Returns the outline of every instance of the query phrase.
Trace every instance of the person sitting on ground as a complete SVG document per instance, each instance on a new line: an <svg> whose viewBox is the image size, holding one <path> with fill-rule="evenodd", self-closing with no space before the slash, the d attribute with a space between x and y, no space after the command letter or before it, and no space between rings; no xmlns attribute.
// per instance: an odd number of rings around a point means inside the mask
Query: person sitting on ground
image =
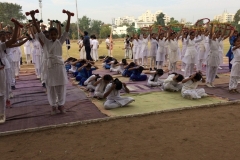
<svg viewBox="0 0 240 160"><path fill-rule="evenodd" d="M125 83L123 83L116 78L113 82L108 84L105 90L104 94L104 98L107 98L106 102L104 104L104 108L108 110L111 109L122 107L127 105L133 102L134 100L133 98L129 97L121 97L120 94L120 90L122 90L122 89L127 93L129 93L130 92Z"/></svg>
<svg viewBox="0 0 240 160"><path fill-rule="evenodd" d="M145 72L146 74L150 74L149 78L148 79L147 85L152 87L161 86L163 82L163 81L160 80L160 78L164 73L165 72L161 69L156 69L155 71Z"/></svg>
<svg viewBox="0 0 240 160"><path fill-rule="evenodd" d="M95 82L94 86L96 86L94 94L94 98L100 99L104 98L104 92L107 85L113 80L112 76L107 74L108 75L104 75L102 78L98 78L97 81L98 82Z"/></svg>
<svg viewBox="0 0 240 160"><path fill-rule="evenodd" d="M76 80L79 80L79 85L84 86L84 82L90 77L92 76L92 72L93 70L97 70L99 68L93 64L88 62L88 63L85 64L80 68L78 70L80 74L81 75L77 77L78 79Z"/></svg>
<svg viewBox="0 0 240 160"><path fill-rule="evenodd" d="M131 70L129 70L137 65L133 62L129 63L131 64L125 66L124 69L123 73L122 74L123 77L130 77L132 75L133 71Z"/></svg>
<svg viewBox="0 0 240 160"><path fill-rule="evenodd" d="M170 74L166 80L164 80L163 87L163 88L165 91L176 92L181 91L182 87L182 84L180 84L184 78L183 75L182 75L174 72Z"/></svg>
<svg viewBox="0 0 240 160"><path fill-rule="evenodd" d="M130 77L130 80L133 81L143 81L147 80L147 75L143 74L142 75L142 71L145 69L141 66L137 66L129 69L131 71L132 69L133 72Z"/></svg>

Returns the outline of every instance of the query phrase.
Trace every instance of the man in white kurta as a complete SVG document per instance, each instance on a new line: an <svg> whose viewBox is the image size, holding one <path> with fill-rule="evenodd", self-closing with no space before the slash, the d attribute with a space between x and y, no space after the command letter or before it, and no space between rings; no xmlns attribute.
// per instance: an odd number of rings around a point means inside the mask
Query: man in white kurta
<svg viewBox="0 0 240 160"><path fill-rule="evenodd" d="M68 33L66 32L65 31L59 40L58 39L54 41L47 39L43 33L41 32L42 33L38 33L39 38L41 39L45 46L47 50L47 58L46 79L46 83L48 98L49 102L52 107L62 106L65 104L66 94L66 85L68 82L68 80L65 68L63 59L62 58L62 45L65 41L66 37L67 39Z"/></svg>
<svg viewBox="0 0 240 160"><path fill-rule="evenodd" d="M24 52L26 56L27 65L28 64L30 64L31 58L31 42L29 39L24 45Z"/></svg>
<svg viewBox="0 0 240 160"><path fill-rule="evenodd" d="M12 48L12 55L13 53L12 58L13 64L12 62L13 66L12 65L13 68L15 73L15 77L16 75L18 78L19 74L20 66L21 50L20 52L19 47L16 47Z"/></svg>

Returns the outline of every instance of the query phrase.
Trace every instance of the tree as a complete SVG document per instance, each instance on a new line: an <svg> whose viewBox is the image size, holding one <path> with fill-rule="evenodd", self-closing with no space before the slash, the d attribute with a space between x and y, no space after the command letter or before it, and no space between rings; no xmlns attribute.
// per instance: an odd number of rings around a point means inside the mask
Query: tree
<svg viewBox="0 0 240 160"><path fill-rule="evenodd" d="M239 25L240 21L240 8L236 13L234 17L234 26L236 26L236 28L240 33L240 23Z"/></svg>
<svg viewBox="0 0 240 160"><path fill-rule="evenodd" d="M96 20L92 20L90 24L90 28L89 32L92 34L94 34L98 37L99 36L101 27L104 23L102 21Z"/></svg>
<svg viewBox="0 0 240 160"><path fill-rule="evenodd" d="M102 25L100 31L100 38L106 38L109 34L110 36L111 30L110 25Z"/></svg>
<svg viewBox="0 0 240 160"><path fill-rule="evenodd" d="M168 26L169 25L180 23L172 17L170 18L170 22L168 22Z"/></svg>
<svg viewBox="0 0 240 160"><path fill-rule="evenodd" d="M165 15L166 14L161 13L156 17L157 21L156 20L155 25L158 25L165 26L165 17L164 19Z"/></svg>
<svg viewBox="0 0 240 160"><path fill-rule="evenodd" d="M82 16L84 17L78 19L79 27L82 31L89 31L90 26L91 22L91 19L86 16Z"/></svg>
<svg viewBox="0 0 240 160"><path fill-rule="evenodd" d="M9 23L11 18L14 18L21 22L26 19L26 17L22 12L22 6L21 6L17 4L10 3L4 2L0 2L0 22L3 22L3 26L6 26L7 24L11 24L13 23Z"/></svg>
<svg viewBox="0 0 240 160"><path fill-rule="evenodd" d="M135 27L134 23L128 27L127 30L126 30L128 35L130 35L134 33L135 33L135 29L134 25Z"/></svg>

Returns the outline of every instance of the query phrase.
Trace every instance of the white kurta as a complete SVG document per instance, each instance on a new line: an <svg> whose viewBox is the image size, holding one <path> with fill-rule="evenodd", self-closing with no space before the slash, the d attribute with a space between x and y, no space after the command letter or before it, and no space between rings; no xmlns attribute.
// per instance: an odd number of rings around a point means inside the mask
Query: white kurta
<svg viewBox="0 0 240 160"><path fill-rule="evenodd" d="M161 80L159 75L156 75L154 79L154 75L150 75L148 79L147 85L153 87L162 85L163 81Z"/></svg>
<svg viewBox="0 0 240 160"><path fill-rule="evenodd" d="M150 55L148 56L152 57L156 57L157 53L157 49L158 41L155 39L151 38L150 42L151 46L150 49L150 53L149 51Z"/></svg>
<svg viewBox="0 0 240 160"><path fill-rule="evenodd" d="M132 47L133 52L133 56L136 61L138 58L137 50L138 48L138 42L135 38L133 41L133 49Z"/></svg>
<svg viewBox="0 0 240 160"><path fill-rule="evenodd" d="M48 52L47 59L46 79L46 85L51 86L55 86L64 85L68 83L68 80L65 67L64 64L64 62L62 58L62 45L65 41L68 35L68 33L66 32L64 32L60 39L53 42L52 40L47 39L43 33L42 32L38 34L39 38L41 39Z"/></svg>
<svg viewBox="0 0 240 160"><path fill-rule="evenodd" d="M206 94L204 89L203 88L197 89L198 85L198 82L194 82L191 80L187 81L186 83L184 83L182 88L181 93L184 98L188 98L199 99L205 96L207 96L207 94Z"/></svg>
<svg viewBox="0 0 240 160"><path fill-rule="evenodd" d="M178 41L175 39L173 40L168 41L169 45L169 55L168 53L169 57L169 61L170 63L174 63L178 61L179 60L178 47Z"/></svg>
<svg viewBox="0 0 240 160"><path fill-rule="evenodd" d="M164 80L163 85L164 90L169 91L178 91L182 89L182 84L180 84L172 79L175 77L175 74L171 74L171 76L170 74L166 80Z"/></svg>
<svg viewBox="0 0 240 160"><path fill-rule="evenodd" d="M159 39L158 44L157 54L156 57L156 61L160 62L160 61L164 62L165 60L165 56L166 52L164 51L165 49L165 38L161 39L163 40Z"/></svg>
<svg viewBox="0 0 240 160"><path fill-rule="evenodd" d="M103 79L96 87L95 89L94 96L95 97L103 98L105 89L107 85L104 81ZM100 80L99 78L98 80Z"/></svg>
<svg viewBox="0 0 240 160"><path fill-rule="evenodd" d="M104 104L104 108L107 109L112 109L125 106L134 101L134 99L130 97L121 97L120 95L120 91L115 89L107 96L107 100ZM112 87L112 83L108 84L106 88L104 93L108 92L111 88Z"/></svg>

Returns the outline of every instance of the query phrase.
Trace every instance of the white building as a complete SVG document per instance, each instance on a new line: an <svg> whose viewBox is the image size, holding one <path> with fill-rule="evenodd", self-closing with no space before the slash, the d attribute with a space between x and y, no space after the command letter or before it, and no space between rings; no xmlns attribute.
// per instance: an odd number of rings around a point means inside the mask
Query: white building
<svg viewBox="0 0 240 160"><path fill-rule="evenodd" d="M113 30L113 34L119 35L126 34L127 34L127 28L129 27L125 26L119 27L118 25L118 27L114 27Z"/></svg>
<svg viewBox="0 0 240 160"><path fill-rule="evenodd" d="M229 12L225 11L220 15L218 15L214 16L214 20L216 20L220 22L221 23L232 22L234 19L234 15L236 14L227 13Z"/></svg>
<svg viewBox="0 0 240 160"><path fill-rule="evenodd" d="M151 13L151 12L152 11L148 10L140 16L138 17L138 21L143 22L154 22L158 20L156 19L159 14L162 13L164 13L160 10L156 11L155 13ZM170 22L170 18L166 13L165 16L165 23L168 24L166 23Z"/></svg>
<svg viewBox="0 0 240 160"><path fill-rule="evenodd" d="M135 18L131 16L127 16L123 17L120 17L116 18L114 24L117 26L119 26L125 23L129 24L130 25L135 22Z"/></svg>
<svg viewBox="0 0 240 160"><path fill-rule="evenodd" d="M181 18L180 23L182 24L186 24L186 19L185 18Z"/></svg>
<svg viewBox="0 0 240 160"><path fill-rule="evenodd" d="M154 23L155 22L148 22L136 21L135 24L135 28L139 28L152 26Z"/></svg>

